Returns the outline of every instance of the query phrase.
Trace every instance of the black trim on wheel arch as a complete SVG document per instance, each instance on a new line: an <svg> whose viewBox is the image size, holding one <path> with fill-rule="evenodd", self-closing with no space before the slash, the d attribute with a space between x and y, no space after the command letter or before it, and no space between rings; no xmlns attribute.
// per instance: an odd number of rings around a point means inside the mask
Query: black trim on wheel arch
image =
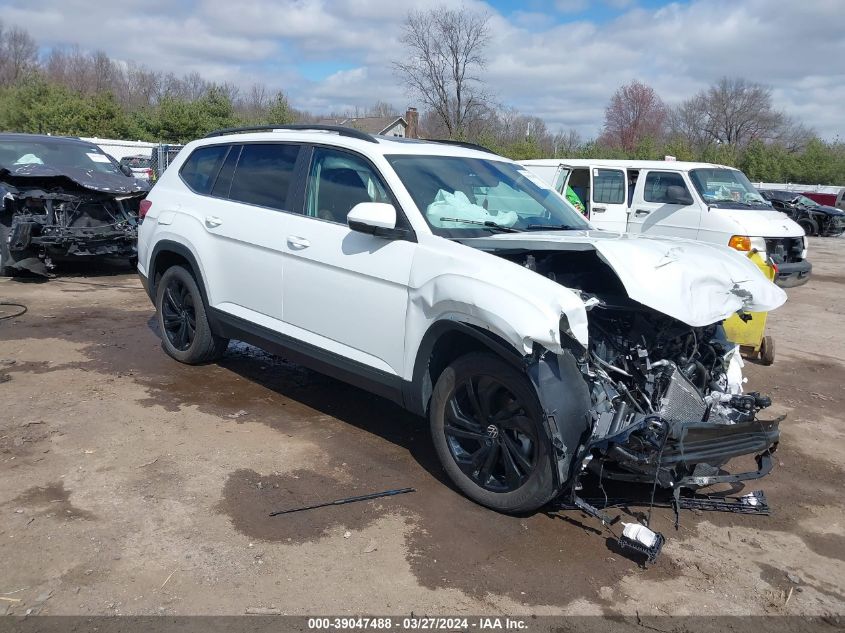
<svg viewBox="0 0 845 633"><path fill-rule="evenodd" d="M188 263L201 293L205 305L209 306L208 298L204 281L202 277L201 270L195 257L188 247L178 242L167 240L162 240L156 243L149 261L149 266L147 278L149 288L148 293L154 301L156 290L156 281L154 273L156 269L157 258L163 253L169 252L183 257ZM214 323L210 313L209 318L214 330Z"/></svg>
<svg viewBox="0 0 845 633"><path fill-rule="evenodd" d="M433 386L430 382L426 381L426 373L429 367L429 361L437 341L444 335L455 332L467 335L478 341L497 356L517 367L522 367L523 358L515 348L493 333L462 322L450 320L444 320L433 323L426 332L418 348L411 381L403 381L405 407L414 414L425 416L428 402Z"/></svg>
<svg viewBox="0 0 845 633"><path fill-rule="evenodd" d="M215 333L224 337L243 341L321 373L328 375L386 398L403 406L403 395L406 390L405 382L400 376L379 370L359 362L264 327L223 311L208 307L208 314L215 326Z"/></svg>

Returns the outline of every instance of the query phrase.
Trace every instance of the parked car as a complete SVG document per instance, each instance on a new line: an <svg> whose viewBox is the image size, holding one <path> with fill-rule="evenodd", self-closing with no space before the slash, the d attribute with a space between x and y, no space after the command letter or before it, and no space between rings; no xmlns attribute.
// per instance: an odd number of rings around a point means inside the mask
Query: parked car
<svg viewBox="0 0 845 633"><path fill-rule="evenodd" d="M94 144L71 138L23 134L0 134L0 275L11 275L21 271L47 276L58 261L109 257L134 261L137 255L137 218L140 201L149 190L149 184L124 173L118 163Z"/></svg>
<svg viewBox="0 0 845 633"><path fill-rule="evenodd" d="M721 322L738 311L770 311L787 298L745 255L722 245L597 231L560 196L523 166L479 148L376 136L334 126L276 126L274 131L252 128L216 133L187 145L142 203L138 271L155 308L165 353L188 365L211 362L223 355L231 338L246 341L390 399L429 420L434 446L447 474L465 494L479 503L503 512L531 511L573 487L588 468L606 478L641 482L666 488L695 487L764 476L778 440L778 422L756 417L769 399L742 391L742 362L735 346L725 338ZM759 469L743 475L721 472L730 458L756 454Z"/></svg>
<svg viewBox="0 0 845 633"><path fill-rule="evenodd" d="M119 162L121 166L125 167L130 169L133 176L142 180L152 181L154 177L153 163L151 157L143 155L138 155L134 156L128 156L121 158Z"/></svg>
<svg viewBox="0 0 845 633"><path fill-rule="evenodd" d="M802 228L783 214L774 210L759 194L741 171L721 165L675 161L642 161L575 159L543 159L520 162L563 195L570 186L587 207L587 216L597 228L615 231L687 238L732 247L745 253L755 249L771 259L778 267L777 284L787 287L801 285L809 279L812 267L807 258L807 245Z"/></svg>
<svg viewBox="0 0 845 633"><path fill-rule="evenodd" d="M845 211L835 207L823 205L804 195L795 192L782 190L760 190L761 195L776 209L785 213L804 229L805 233L810 236L838 236L845 232Z"/></svg>

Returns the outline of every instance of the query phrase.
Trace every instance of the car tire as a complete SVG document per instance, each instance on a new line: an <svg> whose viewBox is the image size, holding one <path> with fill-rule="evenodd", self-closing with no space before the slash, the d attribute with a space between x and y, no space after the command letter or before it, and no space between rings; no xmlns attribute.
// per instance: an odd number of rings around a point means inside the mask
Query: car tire
<svg viewBox="0 0 845 633"><path fill-rule="evenodd" d="M162 339L162 345L167 354L180 362L193 365L211 362L219 358L225 351L228 345L228 339L216 335L212 332L207 316L207 310L198 286L191 272L184 267L176 265L167 269L156 284L156 301L157 321Z"/></svg>
<svg viewBox="0 0 845 633"><path fill-rule="evenodd" d="M0 218L0 277L12 277L15 270L11 268L11 264L15 261L12 257L9 247L9 239L11 231L11 227L6 222L6 218Z"/></svg>
<svg viewBox="0 0 845 633"><path fill-rule="evenodd" d="M459 358L447 367L438 378L432 394L429 415L433 443L445 471L457 487L473 501L499 512L515 514L534 511L552 499L555 494L550 442L543 421L543 413L535 391L527 376L492 354L472 353Z"/></svg>
<svg viewBox="0 0 845 633"><path fill-rule="evenodd" d="M809 218L800 218L797 222L801 227L804 231L807 236L814 236L818 234L819 228L817 223L813 219Z"/></svg>

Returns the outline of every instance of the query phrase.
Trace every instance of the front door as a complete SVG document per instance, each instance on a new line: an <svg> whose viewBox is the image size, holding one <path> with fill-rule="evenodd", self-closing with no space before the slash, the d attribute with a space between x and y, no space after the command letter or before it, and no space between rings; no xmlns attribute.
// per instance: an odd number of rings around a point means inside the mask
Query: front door
<svg viewBox="0 0 845 633"><path fill-rule="evenodd" d="M397 205L374 167L364 158L351 152L315 146L310 163L303 213L290 216L285 242L289 257L286 261L284 292L285 320L289 334L303 341L380 371L399 375L403 370L405 320L411 264L416 248L416 242L401 239L391 240L350 230L346 224L348 212L359 202L386 202ZM397 215L405 219L397 207Z"/></svg>
<svg viewBox="0 0 845 633"><path fill-rule="evenodd" d="M692 239L697 239L701 217L700 208L691 195L691 190L682 173L662 170L640 171L633 198L628 224L628 232L649 234ZM691 201L689 205L677 201L685 196Z"/></svg>

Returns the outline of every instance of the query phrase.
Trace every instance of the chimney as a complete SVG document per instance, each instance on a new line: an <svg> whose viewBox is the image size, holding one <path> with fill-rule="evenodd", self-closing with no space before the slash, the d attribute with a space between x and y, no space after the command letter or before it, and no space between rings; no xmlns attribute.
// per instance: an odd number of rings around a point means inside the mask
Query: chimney
<svg viewBox="0 0 845 633"><path fill-rule="evenodd" d="M408 107L405 115L405 119L407 123L406 138L418 138L418 113L416 108L412 107Z"/></svg>

